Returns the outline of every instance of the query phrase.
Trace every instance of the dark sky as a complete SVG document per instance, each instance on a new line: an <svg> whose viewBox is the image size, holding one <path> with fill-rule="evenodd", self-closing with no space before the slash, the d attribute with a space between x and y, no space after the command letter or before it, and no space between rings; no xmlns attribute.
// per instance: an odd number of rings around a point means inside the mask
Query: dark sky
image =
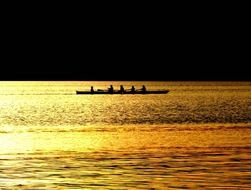
<svg viewBox="0 0 251 190"><path fill-rule="evenodd" d="M189 12L186 16L176 13L158 12L154 15L149 13L129 15L125 12L121 15L119 11L115 14L107 13L102 16L86 15L81 11L70 17L60 13L60 17L54 15L47 17L43 14L32 17L28 15L22 15L12 18L6 22L2 36L2 51L0 80L251 80L247 65L250 61L250 53L246 47L248 32L248 28L246 24L231 17L217 16L213 17L211 13L206 14Z"/></svg>
<svg viewBox="0 0 251 190"><path fill-rule="evenodd" d="M207 47L204 44L199 47L188 43L185 47L181 47L175 44L176 42L163 45L158 42L154 42L143 45L143 39L137 47L132 39L130 42L121 41L121 44L115 45L114 42L105 42L101 47L97 47L92 44L75 46L75 43L68 43L62 46L57 44L50 46L51 45L48 41L48 45L44 44L40 47L34 46L36 48L29 47L22 50L17 50L14 54L8 54L8 59L4 61L6 64L2 66L0 79L5 80L251 80L249 70L246 64L245 55L225 47L218 47L212 44Z"/></svg>

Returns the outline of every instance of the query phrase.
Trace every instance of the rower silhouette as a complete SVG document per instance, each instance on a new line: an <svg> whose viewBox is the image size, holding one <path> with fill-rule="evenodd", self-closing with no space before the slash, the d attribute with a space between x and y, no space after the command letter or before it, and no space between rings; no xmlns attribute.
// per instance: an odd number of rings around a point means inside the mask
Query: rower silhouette
<svg viewBox="0 0 251 190"><path fill-rule="evenodd" d="M135 87L133 85L131 88L131 92L135 93L133 92L135 92Z"/></svg>
<svg viewBox="0 0 251 190"><path fill-rule="evenodd" d="M142 92L146 92L146 88L144 84L141 89Z"/></svg>
<svg viewBox="0 0 251 190"><path fill-rule="evenodd" d="M125 91L123 85L120 85L120 90L119 91L120 93L124 93Z"/></svg>
<svg viewBox="0 0 251 190"><path fill-rule="evenodd" d="M108 87L108 92L111 93L115 92L114 91L113 86L111 84L109 89Z"/></svg>
<svg viewBox="0 0 251 190"><path fill-rule="evenodd" d="M91 93L94 93L94 89L92 85L91 88Z"/></svg>

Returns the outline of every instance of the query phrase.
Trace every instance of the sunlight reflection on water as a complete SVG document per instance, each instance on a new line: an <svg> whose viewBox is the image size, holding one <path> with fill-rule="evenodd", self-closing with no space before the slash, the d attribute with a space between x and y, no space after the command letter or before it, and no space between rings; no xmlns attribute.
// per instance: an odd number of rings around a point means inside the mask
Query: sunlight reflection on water
<svg viewBox="0 0 251 190"><path fill-rule="evenodd" d="M182 85L182 83L148 83L147 87L158 89L168 86L172 93L163 96L157 95L141 96L78 96L74 94L75 89L81 88L82 82L56 82L52 83L36 82L11 83L5 82L0 88L0 120L0 189L7 189L166 189L250 189L251 183L251 87L243 84L215 86L209 85ZM111 82L95 83L99 89L108 86ZM125 86L129 87L132 82L125 82ZM137 83L138 87L142 83Z"/></svg>
<svg viewBox="0 0 251 190"><path fill-rule="evenodd" d="M0 175L0 187L17 188L23 189L44 187L48 189L59 187L70 189L75 188L126 189L134 187L138 189L153 188L159 189L202 188L210 187L214 188L221 187L229 187L248 188L250 184L251 172L251 139L250 129L240 129L237 134L235 131L213 130L203 131L203 133L190 130L179 131L157 130L153 130L147 127L142 131L137 128L124 127L128 129L119 130L80 132L47 132L37 133L33 132L14 134L13 133L0 135L0 148L1 152L0 159L0 170L2 171Z"/></svg>

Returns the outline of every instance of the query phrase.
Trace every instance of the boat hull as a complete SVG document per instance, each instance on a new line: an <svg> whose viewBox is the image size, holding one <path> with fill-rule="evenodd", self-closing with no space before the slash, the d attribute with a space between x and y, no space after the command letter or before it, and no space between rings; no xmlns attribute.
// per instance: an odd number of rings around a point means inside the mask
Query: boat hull
<svg viewBox="0 0 251 190"><path fill-rule="evenodd" d="M112 92L104 91L93 91L95 92L87 91L76 91L76 94L91 94L95 95L98 94L96 95L101 94L166 94L170 91L166 90L159 90L157 91L148 91L144 92L140 91L130 92L132 91L127 91L123 92L123 93L119 91L115 91L111 93Z"/></svg>

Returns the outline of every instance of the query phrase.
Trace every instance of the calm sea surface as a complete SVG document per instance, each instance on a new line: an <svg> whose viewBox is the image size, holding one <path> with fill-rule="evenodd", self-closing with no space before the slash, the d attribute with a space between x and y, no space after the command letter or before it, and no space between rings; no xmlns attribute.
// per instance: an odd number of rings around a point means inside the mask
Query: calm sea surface
<svg viewBox="0 0 251 190"><path fill-rule="evenodd" d="M0 189L144 189L251 189L251 82L89 82L72 82L0 82ZM171 93L156 95L76 95L75 90L89 90L91 85L96 89L106 89L111 83L117 90L122 83L127 90L133 85L138 89L144 84L149 89L169 89Z"/></svg>

